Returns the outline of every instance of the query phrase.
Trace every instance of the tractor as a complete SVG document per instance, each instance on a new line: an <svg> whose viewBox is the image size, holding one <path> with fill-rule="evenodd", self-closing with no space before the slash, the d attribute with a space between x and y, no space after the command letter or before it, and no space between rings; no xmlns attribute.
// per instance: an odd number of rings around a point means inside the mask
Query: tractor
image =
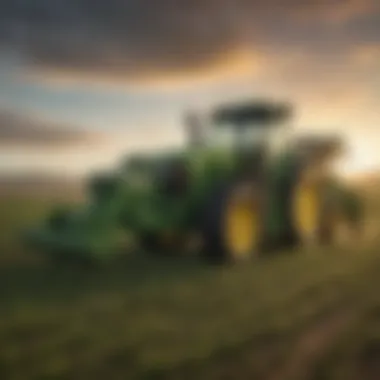
<svg viewBox="0 0 380 380"><path fill-rule="evenodd" d="M333 162L342 152L343 142L335 136L312 136L296 137L289 125L293 114L293 107L285 102L255 100L223 105L205 113L204 118L196 113L187 114L186 121L188 140L186 148L159 151L148 154L136 154L125 159L111 172L94 175L87 183L87 202L82 207L70 210L59 207L38 227L27 232L27 242L31 246L49 254L53 259L64 258L100 263L127 252L132 242L145 252L157 255L180 255L192 239L199 242L198 252L207 262L224 263L236 263L301 245L335 244L342 237L342 231L348 231L357 227L361 209L359 197L340 181L333 169Z"/></svg>

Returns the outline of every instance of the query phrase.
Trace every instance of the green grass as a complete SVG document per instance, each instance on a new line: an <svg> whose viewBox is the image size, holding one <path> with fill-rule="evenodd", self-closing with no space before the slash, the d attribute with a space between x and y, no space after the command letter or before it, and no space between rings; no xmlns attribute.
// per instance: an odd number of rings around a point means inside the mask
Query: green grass
<svg viewBox="0 0 380 380"><path fill-rule="evenodd" d="M76 269L59 270L21 247L17 234L20 229L44 216L51 205L48 201L17 199L1 200L0 234L0 379L209 379L264 379L269 367L286 363L291 355L293 344L314 325L320 323L332 313L354 310L359 316L341 339L334 339L313 368L311 375L326 379L339 379L344 370L364 361L360 359L368 346L373 346L380 335L380 304L374 295L380 284L380 258L377 254L380 242L363 249L317 249L300 252L288 252L242 266L230 268L206 266L195 258L158 260L140 255L132 255L122 263L93 272Z"/></svg>

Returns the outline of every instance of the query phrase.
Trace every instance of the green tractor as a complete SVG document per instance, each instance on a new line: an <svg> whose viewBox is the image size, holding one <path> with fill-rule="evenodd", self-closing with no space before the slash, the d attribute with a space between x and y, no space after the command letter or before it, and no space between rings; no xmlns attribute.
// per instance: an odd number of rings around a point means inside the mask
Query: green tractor
<svg viewBox="0 0 380 380"><path fill-rule="evenodd" d="M27 236L29 244L41 251L47 252L54 258L67 258L101 263L127 251L132 241L146 252L158 255L181 255L192 239L200 242L199 252L206 261L226 263L242 261L287 248L308 244L331 244L337 242L343 232L357 227L361 209L359 197L341 184L331 167L342 148L342 142L334 136L294 138L288 125L293 111L291 105L274 102L257 101L226 105L209 112L203 121L197 114L190 114L186 120L189 139L186 149L157 152L151 155L136 155L121 163L113 172L95 176L88 182L88 201L82 208L72 210L56 209L42 226L29 232Z"/></svg>

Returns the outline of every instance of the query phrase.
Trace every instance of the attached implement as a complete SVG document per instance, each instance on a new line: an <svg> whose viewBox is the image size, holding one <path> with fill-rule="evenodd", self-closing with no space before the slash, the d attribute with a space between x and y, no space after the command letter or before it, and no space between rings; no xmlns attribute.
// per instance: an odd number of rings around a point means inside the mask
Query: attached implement
<svg viewBox="0 0 380 380"><path fill-rule="evenodd" d="M38 249L49 253L51 257L96 262L106 261L117 255L124 254L129 250L131 240L145 251L157 255L180 255L194 236L201 242L200 253L205 260L213 262L239 262L296 245L337 243L343 229L354 228L361 213L360 198L340 182L333 170L333 163L341 151L342 142L334 136L295 138L288 125L292 114L291 105L271 102L248 102L250 103L226 105L208 113L204 121L198 114L189 114L186 120L189 133L189 145L183 150L131 157L113 172L91 178L88 189L89 201L83 208L71 211L58 210L40 227L27 233L28 242Z"/></svg>

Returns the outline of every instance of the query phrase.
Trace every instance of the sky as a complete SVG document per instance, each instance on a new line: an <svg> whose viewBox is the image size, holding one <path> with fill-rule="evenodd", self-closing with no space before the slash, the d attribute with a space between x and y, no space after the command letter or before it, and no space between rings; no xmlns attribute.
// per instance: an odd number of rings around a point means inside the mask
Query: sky
<svg viewBox="0 0 380 380"><path fill-rule="evenodd" d="M246 97L273 97L293 102L296 109L294 127L302 132L311 129L343 133L351 150L344 167L345 172L378 169L380 163L380 0L228 0L0 0L0 173L51 172L82 176L97 168L111 166L125 153L182 144L184 139L183 116L188 109L199 109Z"/></svg>

